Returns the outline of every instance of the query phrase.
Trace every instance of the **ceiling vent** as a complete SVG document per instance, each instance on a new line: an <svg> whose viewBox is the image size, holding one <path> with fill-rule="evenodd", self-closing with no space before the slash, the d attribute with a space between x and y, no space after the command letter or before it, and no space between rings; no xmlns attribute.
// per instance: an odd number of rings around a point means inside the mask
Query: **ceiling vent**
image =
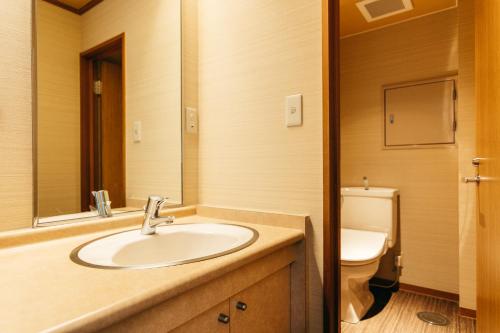
<svg viewBox="0 0 500 333"><path fill-rule="evenodd" d="M414 8L411 0L363 0L356 3L357 6L366 20L369 22L389 17L398 14L412 10Z"/></svg>

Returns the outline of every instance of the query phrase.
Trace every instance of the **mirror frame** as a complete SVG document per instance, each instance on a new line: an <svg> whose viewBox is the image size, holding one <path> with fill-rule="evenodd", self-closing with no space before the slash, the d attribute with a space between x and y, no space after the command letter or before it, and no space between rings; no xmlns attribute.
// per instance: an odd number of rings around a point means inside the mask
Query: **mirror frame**
<svg viewBox="0 0 500 333"><path fill-rule="evenodd" d="M31 33L32 31L31 40L31 68L32 90L32 151L32 185L33 199L32 206L33 213L32 224L32 228L37 228L39 219L38 212L39 212L38 205L38 144L37 140L38 130L38 109L37 98L38 88L37 81L38 83L37 74L37 22L36 17L37 11L36 0L31 0Z"/></svg>

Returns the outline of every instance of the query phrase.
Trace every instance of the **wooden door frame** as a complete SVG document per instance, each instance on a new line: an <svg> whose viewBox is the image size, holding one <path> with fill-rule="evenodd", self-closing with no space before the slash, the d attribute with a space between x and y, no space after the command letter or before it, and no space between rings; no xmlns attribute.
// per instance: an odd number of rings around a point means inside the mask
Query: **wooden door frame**
<svg viewBox="0 0 500 333"><path fill-rule="evenodd" d="M89 143L93 136L93 130L91 125L93 122L93 94L92 87L94 79L93 67L92 65L93 61L103 55L121 49L122 65L122 98L123 126L125 126L126 119L125 88L125 34L123 33L85 51L80 54L80 139L80 163L81 169L80 173L81 177L81 211L88 211L91 200L89 195L94 183L94 172L93 168L94 160L94 152L93 145ZM122 145L124 159L123 163L125 163L125 144ZM123 183L126 181L124 176ZM123 132L125 136L125 127Z"/></svg>
<svg viewBox="0 0 500 333"><path fill-rule="evenodd" d="M324 332L332 333L340 332L340 61L339 0L323 0L322 4L323 32L323 198L323 205L324 209L323 216L323 272Z"/></svg>

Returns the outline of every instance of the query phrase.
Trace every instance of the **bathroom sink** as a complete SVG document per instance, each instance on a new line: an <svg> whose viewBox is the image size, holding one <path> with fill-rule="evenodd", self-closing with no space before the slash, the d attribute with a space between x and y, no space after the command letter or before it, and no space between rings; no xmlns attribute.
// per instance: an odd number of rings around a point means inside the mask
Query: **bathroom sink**
<svg viewBox="0 0 500 333"><path fill-rule="evenodd" d="M109 235L86 243L73 250L70 256L73 261L81 265L98 268L117 269L142 269L172 266L210 259L238 251L250 245L258 239L258 232L250 228L236 225L199 223L200 224L176 224L158 227L156 233L152 235L143 235L139 229Z"/></svg>

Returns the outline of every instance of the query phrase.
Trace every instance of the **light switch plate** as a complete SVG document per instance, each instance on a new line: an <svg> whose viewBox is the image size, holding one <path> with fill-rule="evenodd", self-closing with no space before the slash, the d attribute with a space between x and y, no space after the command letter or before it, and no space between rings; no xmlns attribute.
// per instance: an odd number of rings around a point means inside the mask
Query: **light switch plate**
<svg viewBox="0 0 500 333"><path fill-rule="evenodd" d="M198 119L197 110L193 108L189 107L186 107L186 130L188 133L195 134L198 132Z"/></svg>
<svg viewBox="0 0 500 333"><path fill-rule="evenodd" d="M286 96L286 127L302 126L302 94L295 94L297 95Z"/></svg>
<svg viewBox="0 0 500 333"><path fill-rule="evenodd" d="M134 143L138 143L142 141L142 122L140 121L135 121L133 124L133 141Z"/></svg>

